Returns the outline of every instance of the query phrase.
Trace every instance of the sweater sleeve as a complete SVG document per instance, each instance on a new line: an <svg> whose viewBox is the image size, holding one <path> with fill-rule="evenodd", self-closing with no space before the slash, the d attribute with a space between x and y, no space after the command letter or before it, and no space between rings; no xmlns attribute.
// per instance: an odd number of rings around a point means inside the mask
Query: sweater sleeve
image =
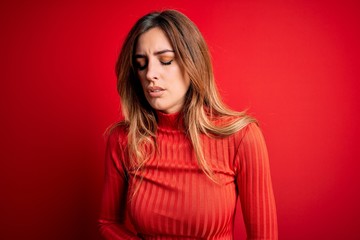
<svg viewBox="0 0 360 240"><path fill-rule="evenodd" d="M257 124L255 123L250 123L243 131L243 136L236 156L237 172L237 179L236 179L243 216L247 234L247 239L255 240L274 240L278 239L277 217L276 208L273 191L271 179L269 162L267 150L263 136Z"/></svg>
<svg viewBox="0 0 360 240"><path fill-rule="evenodd" d="M119 142L119 132L116 128L108 137L106 146L105 165L105 181L102 198L102 203L98 222L99 226L99 230L104 239L109 239L113 240L118 239L140 239L132 232L126 228L125 219L127 184L123 162L124 155Z"/></svg>

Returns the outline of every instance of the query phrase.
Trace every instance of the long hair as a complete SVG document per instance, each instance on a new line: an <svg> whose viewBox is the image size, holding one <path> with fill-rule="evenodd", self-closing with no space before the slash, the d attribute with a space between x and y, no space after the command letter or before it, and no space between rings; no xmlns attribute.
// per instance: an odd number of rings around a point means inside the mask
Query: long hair
<svg viewBox="0 0 360 240"><path fill-rule="evenodd" d="M139 36L150 29L157 27L163 31L171 43L177 60L190 78L190 86L186 94L182 112L184 128L194 150L199 167L212 180L216 182L213 171L205 158L200 138L201 133L213 137L223 137L228 136L238 131L254 120L243 112L236 112L227 107L220 98L214 79L210 54L206 43L200 32L194 23L183 14L175 10L166 10L161 12L152 12L140 18L132 28L126 38L116 64L117 87L121 100L122 111L128 131L128 148L130 160L130 166L138 171L143 168L147 160L155 153L157 124L156 113L151 107L145 98L137 72L134 60L134 52ZM215 119L224 119L220 125L215 123Z"/></svg>

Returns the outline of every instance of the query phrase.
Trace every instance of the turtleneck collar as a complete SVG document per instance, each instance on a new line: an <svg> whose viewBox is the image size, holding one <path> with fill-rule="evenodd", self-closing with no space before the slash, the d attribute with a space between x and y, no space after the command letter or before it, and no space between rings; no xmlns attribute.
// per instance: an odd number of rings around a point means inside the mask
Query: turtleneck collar
<svg viewBox="0 0 360 240"><path fill-rule="evenodd" d="M181 112L179 112L168 114L160 111L156 111L158 123L158 127L163 129L172 130L182 130L184 129L183 122L183 118Z"/></svg>

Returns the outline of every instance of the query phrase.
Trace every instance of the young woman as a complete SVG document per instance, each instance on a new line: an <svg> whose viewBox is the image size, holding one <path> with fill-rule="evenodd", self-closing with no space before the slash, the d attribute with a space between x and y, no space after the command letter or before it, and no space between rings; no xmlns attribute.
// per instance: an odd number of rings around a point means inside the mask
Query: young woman
<svg viewBox="0 0 360 240"><path fill-rule="evenodd" d="M105 183L102 207L99 222L101 234L108 239L233 239L234 216L237 198L240 199L248 239L277 239L277 227L276 210L271 181L267 151L263 137L255 120L243 112L232 111L223 104L216 88L208 48L199 30L186 16L176 10L168 10L161 12L153 12L139 19L128 35L124 43L116 65L116 73L118 77L118 91L121 98L122 108L125 119L111 128L108 136L105 164ZM127 226L126 215L134 227L130 231Z"/></svg>

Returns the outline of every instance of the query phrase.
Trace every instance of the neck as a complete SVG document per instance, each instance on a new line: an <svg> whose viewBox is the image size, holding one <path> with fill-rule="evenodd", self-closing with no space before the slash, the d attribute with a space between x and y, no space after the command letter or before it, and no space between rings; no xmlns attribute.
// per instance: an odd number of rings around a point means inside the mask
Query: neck
<svg viewBox="0 0 360 240"><path fill-rule="evenodd" d="M163 129L172 130L182 130L184 129L183 122L183 117L181 113L182 112L170 113L168 114L160 111L156 111L157 118L158 122L158 127Z"/></svg>

